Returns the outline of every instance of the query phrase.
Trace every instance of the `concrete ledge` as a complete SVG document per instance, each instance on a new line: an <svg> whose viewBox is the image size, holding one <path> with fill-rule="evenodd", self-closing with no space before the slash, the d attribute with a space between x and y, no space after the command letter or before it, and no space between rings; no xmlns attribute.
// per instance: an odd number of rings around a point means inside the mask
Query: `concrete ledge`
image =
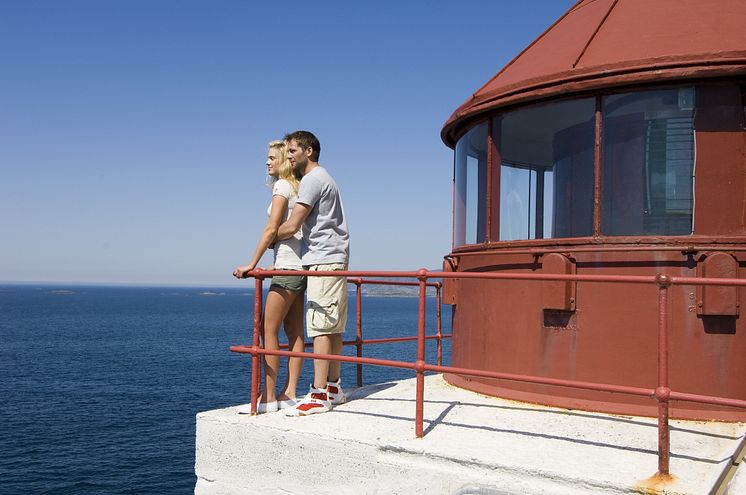
<svg viewBox="0 0 746 495"><path fill-rule="evenodd" d="M539 494L644 493L695 494L711 493L728 469L746 433L745 424L681 421L671 422L671 469L675 480L661 485L649 479L657 469L657 432L655 419L603 414L538 406L484 396L448 385L438 374L426 377L425 404L425 438L417 439L414 433L415 379L365 387L352 392L350 401L329 413L299 418L286 418L282 412L255 416L238 415L234 407L197 414L196 472L198 479L194 492L200 495L260 493L305 494L323 493L450 494ZM730 486L744 478L739 471Z"/></svg>

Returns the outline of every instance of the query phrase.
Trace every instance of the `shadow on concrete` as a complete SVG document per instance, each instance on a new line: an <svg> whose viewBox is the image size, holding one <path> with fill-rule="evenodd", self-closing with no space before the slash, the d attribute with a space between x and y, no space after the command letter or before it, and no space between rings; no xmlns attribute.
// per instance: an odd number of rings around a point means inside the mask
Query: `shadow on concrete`
<svg viewBox="0 0 746 495"><path fill-rule="evenodd" d="M611 415L595 413L590 411L575 410L547 409L538 409L535 407L529 407L498 405L457 401L456 402L446 401L430 400L426 399L424 404L454 404L465 407L488 408L503 410L507 410L520 411L527 414L548 414L572 417L582 417L595 420L626 424L640 426L657 429L656 419L651 417L648 422L632 417L620 415ZM714 433L674 425L670 425L669 430L685 433L689 433L714 438L729 440L737 440L743 436L737 436ZM365 400L380 401L388 401L409 402L414 403L416 399L386 398L377 398L369 397Z"/></svg>
<svg viewBox="0 0 746 495"><path fill-rule="evenodd" d="M423 431L423 435L426 435L435 428L435 426L443 423L445 418L451 410L452 410L459 404L455 403L450 403L439 415L435 420L429 421L429 425Z"/></svg>
<svg viewBox="0 0 746 495"><path fill-rule="evenodd" d="M448 405L434 421L424 420L428 425L424 430L425 436L435 430L436 426L459 428L469 430L481 430L487 432L516 435L554 440L581 445L654 455L658 453L656 449L646 449L583 439L566 436L548 434L543 432L508 428L502 428L484 425L474 425L451 422L444 420L454 408L465 405L458 402L437 402ZM355 411L335 409L335 414L360 415L399 421L411 421L414 429L414 416L398 416L369 412ZM720 463L731 459L731 456L726 456L721 459L712 459L681 454L671 451L670 457L716 465ZM695 431L694 433L705 433ZM475 406L485 406L479 404ZM647 427L646 423L641 423Z"/></svg>
<svg viewBox="0 0 746 495"><path fill-rule="evenodd" d="M359 399L367 398L371 395L388 389L396 386L396 382L389 382L378 384L365 386L351 390L347 389L347 397L348 401ZM367 399L370 400L376 400L374 399Z"/></svg>

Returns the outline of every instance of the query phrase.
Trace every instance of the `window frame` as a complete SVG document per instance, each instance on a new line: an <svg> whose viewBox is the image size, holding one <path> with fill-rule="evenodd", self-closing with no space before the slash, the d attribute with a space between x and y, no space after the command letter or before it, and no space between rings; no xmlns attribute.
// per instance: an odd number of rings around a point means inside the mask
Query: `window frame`
<svg viewBox="0 0 746 495"><path fill-rule="evenodd" d="M603 174L603 125L602 102L604 97L627 93L694 87L697 92L704 88L733 87L741 88L744 112L746 116L746 80L739 78L735 80L709 82L697 81L680 82L676 84L666 83L655 85L617 87L572 95L567 97L538 100L529 104L513 105L483 115L457 136L456 143L472 129L486 121L488 125L487 139L488 161L486 193L486 239L484 243L456 246L452 244L452 252L464 252L481 250L487 247L531 246L574 245L603 241L620 244L644 242L649 239L653 242L690 242L696 238L709 239L712 235L698 234L696 221L699 204L696 199L697 183L696 179L692 178L692 188L694 199L691 212L694 226L691 234L681 235L646 234L642 235L605 235L602 230L602 214L601 201ZM595 97L594 136L593 232L592 236L533 239L509 240L499 240L500 216L500 167L502 162L499 143L495 138L495 130L499 128L503 116L509 112L530 106L580 99ZM697 171L699 154L695 152L693 159L693 170ZM694 147L697 146L697 127L695 123L693 130ZM455 214L455 147L454 149L454 216ZM452 229L455 236L455 222ZM499 196L493 195L496 190Z"/></svg>

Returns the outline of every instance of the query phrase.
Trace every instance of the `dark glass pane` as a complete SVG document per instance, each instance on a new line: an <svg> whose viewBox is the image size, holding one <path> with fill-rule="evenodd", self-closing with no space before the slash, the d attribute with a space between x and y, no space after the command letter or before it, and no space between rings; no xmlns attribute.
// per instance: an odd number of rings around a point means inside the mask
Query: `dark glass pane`
<svg viewBox="0 0 746 495"><path fill-rule="evenodd" d="M501 158L500 183L500 240L516 240L590 236L593 230L593 158L595 99L587 98L525 108L504 114L494 125L495 140L498 144Z"/></svg>
<svg viewBox="0 0 746 495"><path fill-rule="evenodd" d="M483 123L472 129L457 142L455 156L454 247L469 244L483 243L486 239L486 194L487 172L487 124Z"/></svg>
<svg viewBox="0 0 746 495"><path fill-rule="evenodd" d="M694 134L693 125L695 88L674 89L620 94L603 98L603 180L601 196L602 200L602 232L607 235L689 235L692 231Z"/></svg>

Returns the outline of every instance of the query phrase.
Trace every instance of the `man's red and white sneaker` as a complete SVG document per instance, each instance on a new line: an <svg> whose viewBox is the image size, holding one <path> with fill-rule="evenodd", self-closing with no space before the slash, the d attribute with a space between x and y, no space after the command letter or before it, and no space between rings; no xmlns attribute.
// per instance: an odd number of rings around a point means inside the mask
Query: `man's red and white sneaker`
<svg viewBox="0 0 746 495"><path fill-rule="evenodd" d="M336 405L345 403L347 399L341 385L341 378L335 382L328 381L326 389L329 399L332 405Z"/></svg>
<svg viewBox="0 0 746 495"><path fill-rule="evenodd" d="M327 394L326 389L317 389L311 386L309 393L292 407L286 410L286 416L304 416L314 414L327 412L332 410L332 405Z"/></svg>

